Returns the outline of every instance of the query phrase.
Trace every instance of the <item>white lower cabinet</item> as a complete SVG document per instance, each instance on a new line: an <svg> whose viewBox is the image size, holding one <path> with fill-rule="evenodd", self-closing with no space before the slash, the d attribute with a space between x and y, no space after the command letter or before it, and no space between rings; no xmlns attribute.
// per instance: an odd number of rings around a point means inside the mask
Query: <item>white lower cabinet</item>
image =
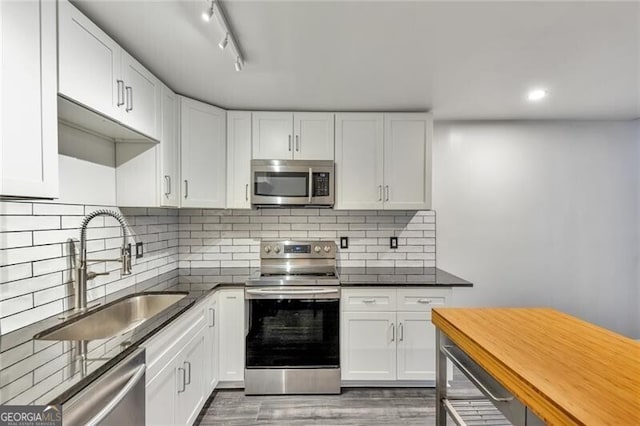
<svg viewBox="0 0 640 426"><path fill-rule="evenodd" d="M244 380L245 351L245 318L244 289L223 289L218 292L219 302L219 337L220 381L229 382L240 382Z"/></svg>
<svg viewBox="0 0 640 426"><path fill-rule="evenodd" d="M216 359L217 335L211 321L215 316L215 310L217 295L214 293L196 305L144 344L146 351L147 366L146 381L146 424L154 426L159 425L180 426L193 424L206 401L218 381L211 377L217 377Z"/></svg>
<svg viewBox="0 0 640 426"><path fill-rule="evenodd" d="M443 306L450 303L451 289L436 289L420 288L416 289L371 287L373 288L342 289L341 333L341 364L342 380L347 382L378 381L435 381L435 328L431 322L431 307L439 305Z"/></svg>
<svg viewBox="0 0 640 426"><path fill-rule="evenodd" d="M341 369L343 380L394 380L396 375L396 344L392 336L396 314L392 312L343 312L341 325L342 331L341 335L342 341Z"/></svg>

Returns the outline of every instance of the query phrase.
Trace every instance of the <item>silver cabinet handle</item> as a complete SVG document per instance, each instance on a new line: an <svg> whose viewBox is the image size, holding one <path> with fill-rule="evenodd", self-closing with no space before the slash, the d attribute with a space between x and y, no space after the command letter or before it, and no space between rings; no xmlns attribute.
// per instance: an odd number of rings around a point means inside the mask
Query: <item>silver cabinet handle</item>
<svg viewBox="0 0 640 426"><path fill-rule="evenodd" d="M245 184L245 201L249 201L248 188L249 184Z"/></svg>
<svg viewBox="0 0 640 426"><path fill-rule="evenodd" d="M165 195L167 198L171 193L171 178L169 175L165 175L166 186L166 190Z"/></svg>
<svg viewBox="0 0 640 426"><path fill-rule="evenodd" d="M288 151L292 151L292 137L289 133L288 138Z"/></svg>
<svg viewBox="0 0 640 426"><path fill-rule="evenodd" d="M382 185L378 185L378 201L382 201Z"/></svg>
<svg viewBox="0 0 640 426"><path fill-rule="evenodd" d="M399 332L399 341L403 341L404 334L403 329L403 324L402 322L398 324Z"/></svg>
<svg viewBox="0 0 640 426"><path fill-rule="evenodd" d="M376 303L376 302L375 298L370 298L372 299L363 299L362 302L366 304L369 304Z"/></svg>
<svg viewBox="0 0 640 426"><path fill-rule="evenodd" d="M385 188L386 194L385 201L389 201L390 196L390 192L389 185L386 185Z"/></svg>
<svg viewBox="0 0 640 426"><path fill-rule="evenodd" d="M296 135L295 138L296 150L298 153L300 149L298 148L300 147L299 140L299 135Z"/></svg>
<svg viewBox="0 0 640 426"><path fill-rule="evenodd" d="M391 327L392 335L391 342L394 342L395 340L395 326L393 322L391 323Z"/></svg>
<svg viewBox="0 0 640 426"><path fill-rule="evenodd" d="M126 100L127 106L125 110L127 112L129 112L133 110L133 99L132 88L131 86L127 86L125 87L126 93Z"/></svg>
<svg viewBox="0 0 640 426"><path fill-rule="evenodd" d="M185 199L188 198L188 180L185 179L184 181L185 185L185 193L184 197Z"/></svg>
<svg viewBox="0 0 640 426"><path fill-rule="evenodd" d="M215 309L213 308L209 308L209 312L211 313L211 319L210 328L215 326Z"/></svg>
<svg viewBox="0 0 640 426"><path fill-rule="evenodd" d="M117 106L120 107L125 104L124 97L125 99L124 86L124 81L122 80L117 80Z"/></svg>
<svg viewBox="0 0 640 426"><path fill-rule="evenodd" d="M417 302L421 304L430 304L433 302L429 299L418 299Z"/></svg>
<svg viewBox="0 0 640 426"><path fill-rule="evenodd" d="M191 384L191 364L189 361L185 361L183 364L186 366L188 366L188 370L187 368L188 373L186 373L187 377L185 384L187 385Z"/></svg>
<svg viewBox="0 0 640 426"><path fill-rule="evenodd" d="M186 372L184 368L178 367L178 371L182 371L182 389L178 389L178 393L181 393L185 391L186 387Z"/></svg>

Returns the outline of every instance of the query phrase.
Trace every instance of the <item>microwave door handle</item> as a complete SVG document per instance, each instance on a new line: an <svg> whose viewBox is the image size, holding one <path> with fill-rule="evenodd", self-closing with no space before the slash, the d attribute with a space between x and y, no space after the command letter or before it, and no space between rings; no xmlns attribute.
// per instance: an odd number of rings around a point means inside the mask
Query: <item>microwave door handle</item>
<svg viewBox="0 0 640 426"><path fill-rule="evenodd" d="M309 181L308 188L309 192L308 197L308 203L311 204L312 202L313 181L313 172L311 166L309 169Z"/></svg>

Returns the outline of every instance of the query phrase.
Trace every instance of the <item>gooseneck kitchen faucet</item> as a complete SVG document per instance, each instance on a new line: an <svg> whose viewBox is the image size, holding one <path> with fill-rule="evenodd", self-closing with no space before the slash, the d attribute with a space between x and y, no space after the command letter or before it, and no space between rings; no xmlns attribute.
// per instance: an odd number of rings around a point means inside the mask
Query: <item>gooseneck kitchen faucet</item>
<svg viewBox="0 0 640 426"><path fill-rule="evenodd" d="M75 281L76 285L74 298L75 304L74 311L79 313L87 310L87 281L91 280L100 275L107 275L111 272L101 272L99 273L88 271L88 262L122 262L121 275L131 275L131 257L130 250L127 246L127 242L128 234L126 221L122 215L114 211L105 209L100 209L94 211L86 216L81 223L79 263L76 269L76 277ZM87 259L87 247L86 249L87 230L89 223L95 218L101 216L109 216L115 218L120 224L122 231L122 241L121 256L118 258L104 259Z"/></svg>

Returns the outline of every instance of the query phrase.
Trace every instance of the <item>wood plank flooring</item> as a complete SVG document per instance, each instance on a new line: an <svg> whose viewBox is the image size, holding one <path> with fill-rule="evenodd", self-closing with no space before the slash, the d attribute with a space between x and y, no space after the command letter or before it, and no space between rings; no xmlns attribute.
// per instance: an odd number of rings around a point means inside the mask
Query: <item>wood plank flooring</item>
<svg viewBox="0 0 640 426"><path fill-rule="evenodd" d="M220 390L214 394L200 414L197 424L203 425L245 426L258 425L298 426L305 425L383 425L387 426L398 425L408 426L415 425L435 425L435 388L344 388L341 395L322 396L318 395L300 396L295 395L279 396L245 396L242 390Z"/></svg>

